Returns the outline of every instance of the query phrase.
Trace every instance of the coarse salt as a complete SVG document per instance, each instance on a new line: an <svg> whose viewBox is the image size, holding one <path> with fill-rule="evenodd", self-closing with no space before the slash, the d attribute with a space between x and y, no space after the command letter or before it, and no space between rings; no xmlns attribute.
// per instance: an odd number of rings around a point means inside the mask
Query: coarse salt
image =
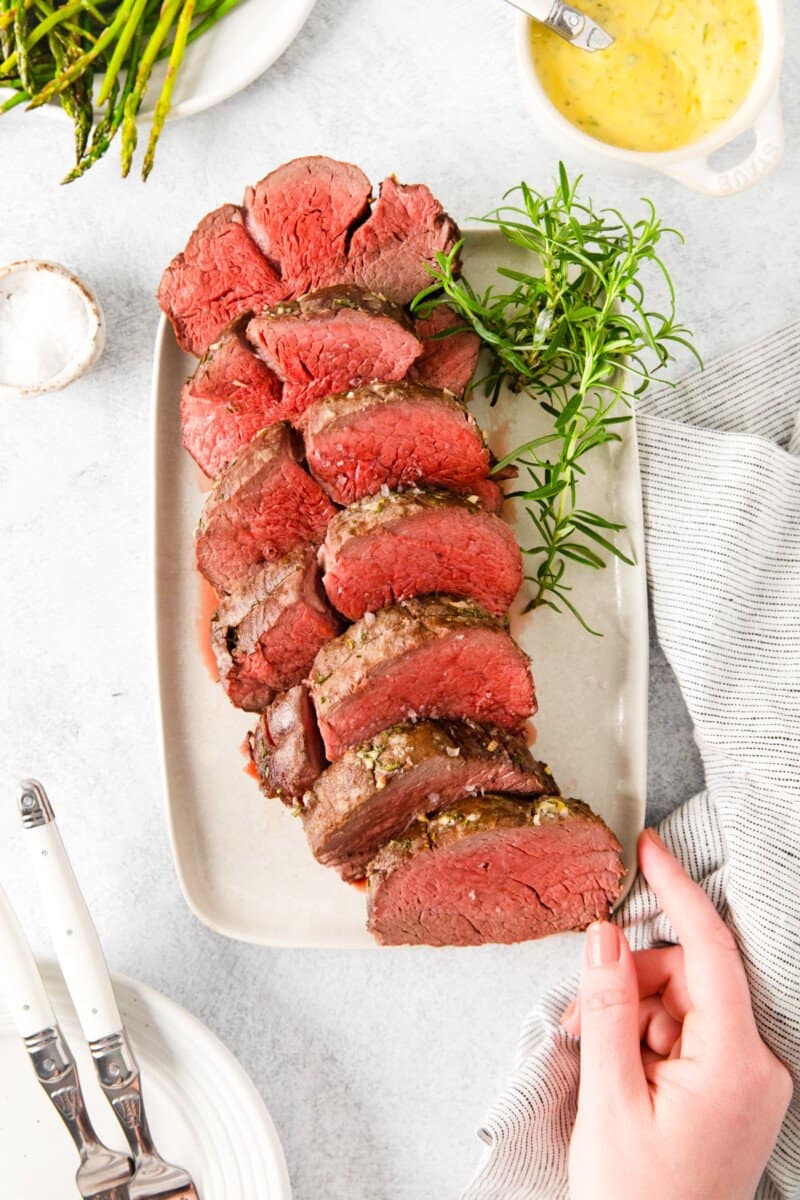
<svg viewBox="0 0 800 1200"><path fill-rule="evenodd" d="M0 385L33 390L44 387L78 361L85 350L92 333L89 309L84 295L76 283L57 271L40 266L12 271L0 278Z"/></svg>

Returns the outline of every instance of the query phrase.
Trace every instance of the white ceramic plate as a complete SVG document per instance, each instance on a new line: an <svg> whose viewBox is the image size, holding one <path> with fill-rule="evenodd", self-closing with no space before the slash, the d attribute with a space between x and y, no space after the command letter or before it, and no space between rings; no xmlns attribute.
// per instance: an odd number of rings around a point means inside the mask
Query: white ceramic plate
<svg viewBox="0 0 800 1200"><path fill-rule="evenodd" d="M204 35L188 47L176 81L169 120L192 115L222 102L246 87L267 70L289 46L299 32L317 0L243 0ZM142 121L151 117L166 74L166 60L156 63L140 115ZM64 116L59 104L43 106L42 111ZM9 92L0 90L0 99Z"/></svg>
<svg viewBox="0 0 800 1200"><path fill-rule="evenodd" d="M186 899L196 915L215 930L237 938L269 945L345 947L374 945L365 928L365 897L312 859L299 823L282 804L265 802L245 768L242 743L255 718L232 708L222 688L213 683L201 649L210 611L193 564L193 531L203 502L199 471L181 447L178 402L180 385L195 363L178 349L166 319L162 318L156 345L154 371L155 557L157 650L162 718L163 756L170 830L177 869ZM625 544L637 558L635 568L614 561L605 571L574 571L575 603L604 637L590 637L572 617L543 610L524 616L525 588L512 613L512 632L531 657L538 698L536 754L550 764L564 794L584 798L611 826L622 841L630 883L635 865L635 844L645 812L648 640L640 483L635 424L623 424L624 442L593 451L582 503L626 525ZM541 432L546 419L535 403L504 395L493 410L480 401L473 406L498 456ZM519 265L519 259L504 238L491 231L470 231L465 242L465 270L473 284L485 285L499 262ZM522 546L530 544L531 528L527 515L506 505Z"/></svg>
<svg viewBox="0 0 800 1200"><path fill-rule="evenodd" d="M166 1158L187 1168L204 1200L291 1200L291 1187L277 1134L259 1094L236 1059L205 1026L164 995L124 977L114 976L114 989L141 1069L145 1100L156 1144ZM8 1014L0 1009L0 1157L3 1200L47 1200L76 1195L74 1184L77 1156L67 1131L37 1083L29 1060ZM58 1018L77 1061L87 1105L99 1136L110 1146L126 1151L125 1140L96 1082L89 1053L59 971L53 964L44 964L39 967Z"/></svg>

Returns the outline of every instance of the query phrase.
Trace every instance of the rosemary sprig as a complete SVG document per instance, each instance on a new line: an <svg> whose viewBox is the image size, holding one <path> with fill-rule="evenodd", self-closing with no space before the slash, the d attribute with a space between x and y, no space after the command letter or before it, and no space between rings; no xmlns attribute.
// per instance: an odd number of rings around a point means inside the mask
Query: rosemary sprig
<svg viewBox="0 0 800 1200"><path fill-rule="evenodd" d="M524 271L499 266L497 273L508 286L491 285L481 294L459 272L460 243L447 254L438 253L431 285L414 298L413 310L427 316L438 304L450 304L478 334L489 352L489 366L482 383L494 404L503 385L537 400L553 422L549 432L516 448L494 468L499 472L514 464L528 473L530 485L510 494L523 500L537 538L523 552L537 562L534 574L526 576L536 587L528 607L570 611L589 633L596 634L570 597L569 565L604 569L607 553L629 564L633 561L617 543L624 527L580 505L580 481L585 472L584 457L597 447L620 439L618 425L631 419L633 403L672 358L675 345L686 348L699 359L688 330L677 321L675 292L668 270L657 250L663 236L682 237L658 218L650 201L644 199L645 215L630 223L617 209L598 209L579 197L580 175L571 183L561 162L554 190L548 196L523 183L504 196L506 202L483 218L509 241L534 255L539 264ZM642 274L647 267L662 285L664 313L651 307Z"/></svg>

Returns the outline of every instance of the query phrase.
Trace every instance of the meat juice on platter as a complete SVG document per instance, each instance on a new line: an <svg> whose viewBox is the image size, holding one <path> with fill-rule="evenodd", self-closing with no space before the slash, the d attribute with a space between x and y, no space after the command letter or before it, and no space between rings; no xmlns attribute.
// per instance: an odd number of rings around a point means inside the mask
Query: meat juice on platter
<svg viewBox="0 0 800 1200"><path fill-rule="evenodd" d="M357 167L318 156L289 162L246 191L242 206L226 204L203 220L163 275L158 298L183 349L202 358L180 397L184 446L215 484L204 504L196 539L197 567L219 594L212 638L220 677L233 704L261 714L248 742L268 805L285 803L298 815L316 859L367 888L368 928L382 944L460 945L519 941L585 925L610 911L624 873L615 834L583 802L560 796L550 766L534 761L526 745L526 723L537 710L530 661L509 633L507 613L522 581L522 559L512 531L499 514L503 501L484 436L461 399L475 369L480 342L447 307L416 321L406 306L431 281L428 267L458 244L459 230L426 186L385 179L373 204L371 184Z"/></svg>
<svg viewBox="0 0 800 1200"><path fill-rule="evenodd" d="M219 681L219 670L211 639L211 623L218 606L218 598L212 587L202 577L199 583L200 591L200 600L196 626L198 649L211 680L215 683Z"/></svg>

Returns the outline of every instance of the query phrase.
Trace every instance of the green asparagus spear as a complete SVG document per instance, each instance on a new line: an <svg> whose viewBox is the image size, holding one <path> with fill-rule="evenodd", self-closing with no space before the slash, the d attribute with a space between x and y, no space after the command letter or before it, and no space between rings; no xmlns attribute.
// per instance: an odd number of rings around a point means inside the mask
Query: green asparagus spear
<svg viewBox="0 0 800 1200"><path fill-rule="evenodd" d="M131 42L142 20L148 0L136 0L132 10L114 50L107 68L104 82L97 99L97 107L102 107L106 102L122 65Z"/></svg>
<svg viewBox="0 0 800 1200"><path fill-rule="evenodd" d="M116 95L117 84L109 99L107 114L97 126L87 154L65 178L62 182L66 184L80 178L108 149L123 119L125 103L134 83L135 71L129 66L123 88L118 99ZM131 63L137 62L142 38L142 28L136 31L131 47Z"/></svg>
<svg viewBox="0 0 800 1200"><path fill-rule="evenodd" d="M0 106L0 114L8 112L14 108L30 99L30 95L23 88L6 100Z"/></svg>
<svg viewBox="0 0 800 1200"><path fill-rule="evenodd" d="M80 11L82 4L82 0L73 0L73 2L51 11L29 34L26 41L27 50L30 51L41 39L46 37L50 31L76 13ZM0 67L0 76L2 76L18 62L18 50L14 50Z"/></svg>
<svg viewBox="0 0 800 1200"><path fill-rule="evenodd" d="M30 71L30 63L26 41L28 32L27 27L27 17L23 3L18 3L15 9L13 26L17 57L19 76L25 89L29 91L33 90L33 83Z"/></svg>
<svg viewBox="0 0 800 1200"><path fill-rule="evenodd" d="M0 102L0 116L23 104L32 109L56 100L69 116L74 128L76 163L63 182L79 178L105 153L120 130L123 176L129 173L137 140L137 118L150 85L153 65L162 58L167 59L167 70L154 111L153 123L141 171L145 180L152 171L157 144L172 106L175 84L188 46L206 33L241 0L0 0L0 86L7 92ZM94 93L94 78L103 75L99 90Z"/></svg>
<svg viewBox="0 0 800 1200"><path fill-rule="evenodd" d="M169 60L166 76L156 106L148 144L142 168L142 177L145 181L151 172L154 162L156 146L170 108L176 75L184 54L195 8L195 0L186 0L178 21L173 47Z"/></svg>
<svg viewBox="0 0 800 1200"><path fill-rule="evenodd" d="M187 45L191 44L213 27L221 18L238 5L243 0L213 0L213 3L207 3L205 7L207 14L203 20L194 25L187 39ZM166 46L160 56L167 57L171 52L171 46ZM198 5L195 10L195 16L202 11Z"/></svg>
<svg viewBox="0 0 800 1200"><path fill-rule="evenodd" d="M87 51L68 67L66 71L52 80L48 85L35 95L29 106L30 109L39 107L65 88L112 43L124 25L135 0L123 0L114 20L105 30L91 49Z"/></svg>
<svg viewBox="0 0 800 1200"><path fill-rule="evenodd" d="M128 175L137 142L137 134L136 119L157 54L171 27L174 22L181 4L181 0L165 0L158 23L150 38L140 61L134 86L125 103L125 112L121 133L122 145L121 156L122 174L124 178Z"/></svg>

